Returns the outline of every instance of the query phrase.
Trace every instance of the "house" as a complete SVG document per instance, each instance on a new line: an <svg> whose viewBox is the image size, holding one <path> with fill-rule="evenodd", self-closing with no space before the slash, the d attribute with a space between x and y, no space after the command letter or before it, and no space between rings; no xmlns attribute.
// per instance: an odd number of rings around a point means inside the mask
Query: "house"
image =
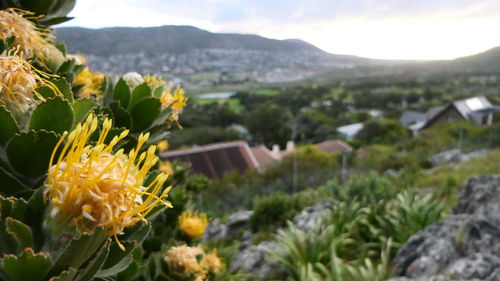
<svg viewBox="0 0 500 281"><path fill-rule="evenodd" d="M261 146L256 146L251 148L251 150L255 158L258 163L260 168L265 168L274 164L278 163L281 159L281 157L279 153L274 152L270 150L265 146L263 145L259 145Z"/></svg>
<svg viewBox="0 0 500 281"><path fill-rule="evenodd" d="M498 111L497 107L492 105L485 97L480 96L471 98L455 101L437 110L434 114L430 115L421 128L423 129L430 128L440 123L458 120L466 120L474 123L478 125L488 125L492 124L494 112Z"/></svg>
<svg viewBox="0 0 500 281"><path fill-rule="evenodd" d="M314 144L314 148L315 147L320 151L324 152L325 153L333 153L346 152L350 152L354 149L351 146L340 140L327 140L329 141L324 141L320 143Z"/></svg>
<svg viewBox="0 0 500 281"><path fill-rule="evenodd" d="M414 134L418 132L422 127L425 123L427 121L428 115L427 113L412 111L404 111L402 115L399 120L400 124L410 129Z"/></svg>
<svg viewBox="0 0 500 281"><path fill-rule="evenodd" d="M335 153L347 152L351 152L353 149L351 146L344 142L340 140L329 140L318 143L311 145L319 151L330 154ZM289 140L287 144L287 149L279 152L280 157L282 158L288 155L294 151L295 149L295 145L291 145ZM292 148L290 150L290 147L294 147Z"/></svg>
<svg viewBox="0 0 500 281"><path fill-rule="evenodd" d="M410 111L404 111L402 115L399 120L400 124L406 127L409 127L413 125L418 123L425 122L427 119L427 114L422 112Z"/></svg>
<svg viewBox="0 0 500 281"><path fill-rule="evenodd" d="M344 138L347 140L352 140L361 129L363 129L364 125L363 123L353 123L355 124L351 124L344 126L342 126L337 128L337 132Z"/></svg>
<svg viewBox="0 0 500 281"><path fill-rule="evenodd" d="M192 170L196 173L201 173L210 178L221 178L225 172L236 171L242 172L248 169L256 169L260 167L259 163L251 149L247 143L243 141L233 141L231 142L224 142L200 146L187 149L178 150L165 152L159 155L161 159L170 161L177 160L190 163Z"/></svg>
<svg viewBox="0 0 500 281"><path fill-rule="evenodd" d="M233 171L243 172L249 169L256 169L261 170L278 163L285 156L295 150L295 145L292 140L287 143L287 149L279 152L279 146L275 146L272 151L263 145L254 147L250 147L245 141L231 141L193 147L193 148L164 152L160 154L160 159L171 161L178 160L184 162L190 163L192 171L196 173L201 173L210 178L221 178L225 173ZM332 153L346 151L350 151L353 149L349 145L339 140L328 140L314 145L317 149L326 153Z"/></svg>

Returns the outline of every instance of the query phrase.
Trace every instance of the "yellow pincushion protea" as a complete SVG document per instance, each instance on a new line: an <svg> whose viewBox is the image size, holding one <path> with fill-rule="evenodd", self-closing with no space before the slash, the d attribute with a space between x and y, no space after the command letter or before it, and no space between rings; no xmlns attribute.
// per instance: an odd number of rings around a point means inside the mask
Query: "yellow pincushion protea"
<svg viewBox="0 0 500 281"><path fill-rule="evenodd" d="M100 88L104 80L104 74L97 72L93 72L86 66L75 78L74 82L76 85L83 84L83 86L79 92L79 96L85 98L89 98L93 96L99 96L101 92Z"/></svg>
<svg viewBox="0 0 500 281"><path fill-rule="evenodd" d="M202 213L193 212L189 210L186 210L180 215L178 220L180 229L182 233L183 233L191 239L195 239L203 235L208 224L208 220L206 214Z"/></svg>
<svg viewBox="0 0 500 281"><path fill-rule="evenodd" d="M144 82L146 82L149 87L152 88L162 87L166 86L166 81L160 76L156 75L152 75L146 74L148 75L144 75Z"/></svg>
<svg viewBox="0 0 500 281"><path fill-rule="evenodd" d="M173 169L172 165L170 161L162 161L159 166L159 170L164 173L167 174L173 174Z"/></svg>
<svg viewBox="0 0 500 281"><path fill-rule="evenodd" d="M188 99L184 96L185 92L185 90L181 88L180 84L175 88L173 96L172 94L172 90L173 86L171 85L170 87L165 90L162 94L160 98L160 100L162 104L162 109L169 107L171 107L174 111L178 111L177 112L182 110L186 104Z"/></svg>
<svg viewBox="0 0 500 281"><path fill-rule="evenodd" d="M33 13L11 8L12 9L0 10L0 39L4 40L15 36L14 46L19 46L24 58L31 58L35 57L38 61L46 66L50 65L59 67L58 66L63 63L65 59L62 53L53 45L47 41L54 38L50 31L46 29L37 28L33 22L29 21L29 19L35 19Z"/></svg>
<svg viewBox="0 0 500 281"><path fill-rule="evenodd" d="M182 274L189 276L197 276L202 278L205 274L205 270L198 262L197 256L198 258L206 254L203 249L199 247L190 247L186 245L180 245L182 246L174 247L170 248L167 252L165 259L171 269Z"/></svg>
<svg viewBox="0 0 500 281"><path fill-rule="evenodd" d="M169 146L169 145L168 141L164 140L161 141L157 143L157 147L161 153L162 150L163 151L167 150Z"/></svg>
<svg viewBox="0 0 500 281"><path fill-rule="evenodd" d="M17 56L18 50L16 49L4 55L0 55L0 104L9 106L15 104L23 111L27 110L31 106L37 102L34 97L35 93L40 101L45 99L36 92L36 88L43 86L48 86L58 95L62 95L58 89L48 80L52 76L36 69L18 55Z"/></svg>
<svg viewBox="0 0 500 281"><path fill-rule="evenodd" d="M111 128L111 119L104 119L102 131L95 145L86 145L91 135L96 131L98 124L98 119L90 114L85 123L79 125L69 135L65 133L58 142L51 157L47 180L45 184L44 196L50 203L50 218L69 225L80 232L89 232L98 227L108 228L108 234L113 234L120 247L124 249L117 238L117 234L121 234L125 228L145 219L148 213L159 204L172 207L170 203L165 200L170 188L160 191L168 176L160 173L148 186L143 186L144 179L157 160L155 153L155 146L150 146L147 151L139 154L140 149L148 139L149 134L139 135L137 147L127 154L121 149L113 153L114 146L127 135L128 131L114 137L109 144L103 143ZM66 144L62 147L62 142L67 137ZM56 160L56 151L61 151Z"/></svg>
<svg viewBox="0 0 500 281"><path fill-rule="evenodd" d="M215 274L219 273L224 267L224 265L221 260L216 251L213 251L202 258L200 262L201 267L208 271L209 272Z"/></svg>

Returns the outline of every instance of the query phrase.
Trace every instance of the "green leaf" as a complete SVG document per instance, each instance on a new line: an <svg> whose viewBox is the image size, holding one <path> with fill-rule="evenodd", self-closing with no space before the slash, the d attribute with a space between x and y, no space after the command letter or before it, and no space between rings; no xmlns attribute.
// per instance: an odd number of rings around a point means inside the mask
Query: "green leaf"
<svg viewBox="0 0 500 281"><path fill-rule="evenodd" d="M42 281L44 280L52 265L52 263L49 255L45 253L41 253L35 254L31 248L26 248L23 252L20 257L13 255L8 255L1 259L0 258L0 263L1 271L7 276L9 281Z"/></svg>
<svg viewBox="0 0 500 281"><path fill-rule="evenodd" d="M53 17L63 17L67 15L75 6L76 2L76 0L60 0L51 8L50 12L50 16Z"/></svg>
<svg viewBox="0 0 500 281"><path fill-rule="evenodd" d="M161 106L161 102L156 98L151 97L143 99L134 106L131 112L132 118L132 132L136 132L145 130L150 127L160 112Z"/></svg>
<svg viewBox="0 0 500 281"><path fill-rule="evenodd" d="M110 249L109 253L108 258L100 271L95 275L98 277L106 277L114 275L122 271L126 268L131 264L133 260L133 256L131 254L137 244L134 240L134 242L127 241L122 243L126 250L124 251L120 249L116 243L113 243Z"/></svg>
<svg viewBox="0 0 500 281"><path fill-rule="evenodd" d="M30 120L29 128L35 130L39 130L44 129L48 131L53 131L57 133L62 133L69 130L73 124L74 116L73 110L68 102L64 100L60 97L55 97L45 101L38 105L34 111Z"/></svg>
<svg viewBox="0 0 500 281"><path fill-rule="evenodd" d="M33 234L31 229L29 226L18 220L8 217L5 222L6 224L6 231L11 235L16 238L18 243L19 251L23 250L27 248L33 248L34 246Z"/></svg>
<svg viewBox="0 0 500 281"><path fill-rule="evenodd" d="M78 123L82 123L88 115L93 109L96 105L91 99L85 99L83 98L78 100L72 105L74 113L74 122L73 127L75 127Z"/></svg>
<svg viewBox="0 0 500 281"><path fill-rule="evenodd" d="M4 169L5 168L0 167L0 194L6 196L11 196L18 192L26 190L26 186L11 174Z"/></svg>
<svg viewBox="0 0 500 281"><path fill-rule="evenodd" d="M53 83L59 90L63 95L65 99L66 99L71 102L74 102L73 93L70 85L65 78L60 78L60 79L53 81Z"/></svg>
<svg viewBox="0 0 500 281"><path fill-rule="evenodd" d="M5 144L14 134L19 133L19 128L17 124L10 111L7 110L4 106L0 106L0 144Z"/></svg>
<svg viewBox="0 0 500 281"><path fill-rule="evenodd" d="M152 94L151 88L145 83L143 83L135 88L132 93L130 101L127 109L129 110L133 108L135 104L136 104L141 100L146 97L150 97Z"/></svg>
<svg viewBox="0 0 500 281"><path fill-rule="evenodd" d="M131 128L132 122L132 117L129 113L129 112L122 108L118 102L112 102L110 105L112 112L114 124L114 127L120 127Z"/></svg>
<svg viewBox="0 0 500 281"><path fill-rule="evenodd" d="M89 234L85 234L78 238L74 238L70 241L69 245L65 248L54 264L51 274L58 275L63 271L70 267L79 268L92 256L102 247L105 242L107 238L106 230L102 228L96 228L93 232Z"/></svg>
<svg viewBox="0 0 500 281"><path fill-rule="evenodd" d="M69 59L71 60L67 60L59 67L58 72L58 74L65 74L70 73L74 70L75 64L75 60L73 59Z"/></svg>
<svg viewBox="0 0 500 281"><path fill-rule="evenodd" d="M74 268L68 268L68 269L61 272L59 276L51 278L49 281L74 281L74 279L76 275L78 272L78 270Z"/></svg>
<svg viewBox="0 0 500 281"><path fill-rule="evenodd" d="M103 247L101 249L97 254L95 258L91 260L84 270L78 275L82 277L77 277L77 281L89 281L93 279L93 278L101 268L106 260L108 256L109 252L109 244L110 240L108 238L107 244Z"/></svg>
<svg viewBox="0 0 500 281"><path fill-rule="evenodd" d="M47 173L50 157L59 139L56 134L42 130L37 132L32 131L27 133L23 133L16 135L8 142L6 152L11 166L18 172L26 176L33 178L37 178Z"/></svg>
<svg viewBox="0 0 500 281"><path fill-rule="evenodd" d="M122 79L120 79L116 85L113 94L113 98L114 100L118 100L123 108L127 108L129 103L130 97L131 96L130 89L126 82Z"/></svg>

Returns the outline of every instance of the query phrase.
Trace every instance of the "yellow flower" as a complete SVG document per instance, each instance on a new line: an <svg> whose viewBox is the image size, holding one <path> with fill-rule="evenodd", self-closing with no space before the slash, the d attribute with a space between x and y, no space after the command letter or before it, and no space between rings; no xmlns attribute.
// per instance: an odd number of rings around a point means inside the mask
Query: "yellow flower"
<svg viewBox="0 0 500 281"><path fill-rule="evenodd" d="M184 96L185 92L185 90L180 87L180 85L177 86L174 91L174 93L172 96L172 89L173 85L171 83L171 86L165 90L162 94L160 98L160 100L162 104L162 109L164 109L170 106L173 110L178 112L182 110L186 104L188 99Z"/></svg>
<svg viewBox="0 0 500 281"><path fill-rule="evenodd" d="M54 38L48 29L37 28L33 22L29 21L29 19L34 19L33 13L24 11L17 9L8 9L0 11L0 39L4 40L15 36L14 46L19 46L23 58L31 58L35 57L40 62L46 66L50 65L57 67L64 62L65 59L62 53L53 45L47 41Z"/></svg>
<svg viewBox="0 0 500 281"><path fill-rule="evenodd" d="M174 93L172 100L172 108L177 111L179 111L183 109L187 102L187 98L184 96L185 92L186 91L179 86L181 85L178 85L175 90Z"/></svg>
<svg viewBox="0 0 500 281"><path fill-rule="evenodd" d="M14 104L23 111L27 110L31 106L37 103L33 95L36 94L39 100L44 100L44 98L36 92L36 88L43 86L47 86L53 90L58 95L62 96L59 90L48 80L51 76L41 71L37 70L27 62L17 55L17 49L5 55L0 55L0 103L8 106Z"/></svg>
<svg viewBox="0 0 500 281"><path fill-rule="evenodd" d="M187 210L182 213L179 217L179 227L181 231L187 236L192 239L198 238L203 235L208 224L208 220L206 214L202 213L201 214Z"/></svg>
<svg viewBox="0 0 500 281"><path fill-rule="evenodd" d="M172 165L170 161L162 161L159 166L159 170L164 173L167 174L173 174L173 170Z"/></svg>
<svg viewBox="0 0 500 281"><path fill-rule="evenodd" d="M203 256L205 253L202 248L198 247L189 247L186 245L180 245L182 246L174 247L170 248L167 253L165 259L171 269L180 273L190 276L205 276L205 270L199 265L197 257Z"/></svg>
<svg viewBox="0 0 500 281"><path fill-rule="evenodd" d="M158 147L159 151L164 151L168 149L169 145L168 141L164 140L160 141L157 145L157 149Z"/></svg>
<svg viewBox="0 0 500 281"><path fill-rule="evenodd" d="M204 256L201 260L200 265L206 270L211 273L217 274L218 273L222 270L224 266L219 257L216 251L213 251L213 252Z"/></svg>
<svg viewBox="0 0 500 281"><path fill-rule="evenodd" d="M75 78L74 83L78 85L79 83L84 85L80 90L79 95L80 97L89 98L93 96L98 96L100 93L100 87L104 80L104 75L98 72L93 72L86 66Z"/></svg>
<svg viewBox="0 0 500 281"><path fill-rule="evenodd" d="M103 128L95 145L86 145L92 134L97 130L98 118L90 115L84 124L80 124L70 134L64 133L52 153L47 180L45 184L44 197L50 201L50 217L60 222L65 222L71 227L76 227L77 231L88 232L99 226L107 229L109 234L113 234L118 245L124 249L117 238L117 234L121 234L125 228L145 219L149 212L159 204L172 207L166 199L170 187L161 192L162 187L169 175L160 174L148 186L143 186L144 179L157 160L155 153L156 146L150 146L146 152L138 153L148 138L150 134L141 134L138 139L138 146L125 155L123 148L113 153L114 146L127 135L128 131L114 137L109 144L103 143L111 128L111 120L106 118L103 123ZM56 161L55 157L57 151L61 151ZM62 147L62 142L67 137L66 144Z"/></svg>
<svg viewBox="0 0 500 281"><path fill-rule="evenodd" d="M150 75L148 74L143 77L144 79L144 80L150 88L164 87L166 85L166 81L160 76L156 75Z"/></svg>

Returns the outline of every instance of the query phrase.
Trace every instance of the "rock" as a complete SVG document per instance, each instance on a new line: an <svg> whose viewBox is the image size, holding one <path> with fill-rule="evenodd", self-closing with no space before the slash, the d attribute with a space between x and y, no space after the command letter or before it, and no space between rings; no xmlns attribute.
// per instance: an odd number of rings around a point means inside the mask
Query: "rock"
<svg viewBox="0 0 500 281"><path fill-rule="evenodd" d="M307 207L294 217L293 222L298 228L304 231L309 231L315 229L321 222L325 215L326 215L331 211L332 205L332 201L328 200L323 200L311 207Z"/></svg>
<svg viewBox="0 0 500 281"><path fill-rule="evenodd" d="M207 241L212 241L225 239L227 235L227 226L224 224L222 224L220 219L216 218L208 224L208 225L203 236L203 239Z"/></svg>
<svg viewBox="0 0 500 281"><path fill-rule="evenodd" d="M458 149L452 149L433 155L429 160L433 166L437 166L441 164L449 163L453 163L466 162L470 160L487 156L490 150L484 149L478 150L465 154L464 154Z"/></svg>
<svg viewBox="0 0 500 281"><path fill-rule="evenodd" d="M237 233L240 229L246 228L250 219L253 214L253 211L248 211L242 210L244 211L239 211L229 216L227 223L227 237L231 237Z"/></svg>
<svg viewBox="0 0 500 281"><path fill-rule="evenodd" d="M477 177L470 179L468 184L462 192L459 198L459 202L453 209L453 213L458 214L484 215L493 218L496 222L500 222L500 175L487 175L485 176Z"/></svg>
<svg viewBox="0 0 500 281"><path fill-rule="evenodd" d="M253 211L239 211L229 216L227 224L222 224L219 218L215 219L209 223L206 229L203 237L205 241L212 241L228 239L232 238L240 231L238 230L246 229L249 220L253 213Z"/></svg>
<svg viewBox="0 0 500 281"><path fill-rule="evenodd" d="M500 200L500 175L487 175L470 179L464 190L461 194L457 205L453 210L453 214L449 216L442 222L431 225L411 237L405 245L399 249L394 261L394 273L403 277L390 279L393 281L416 281L433 280L440 281L463 280L487 281L500 280L500 214L499 210Z"/></svg>
<svg viewBox="0 0 500 281"><path fill-rule="evenodd" d="M433 166L437 166L441 164L447 163L451 163L460 162L462 157L462 152L458 149L451 149L453 150L449 150L441 152L432 156L429 160L432 164Z"/></svg>
<svg viewBox="0 0 500 281"><path fill-rule="evenodd" d="M283 265L269 255L268 251L275 251L279 249L275 241L266 241L256 245L251 245L239 253L234 257L229 270L235 271L240 270L252 274L253 280L261 280L278 279L284 277L285 269Z"/></svg>

